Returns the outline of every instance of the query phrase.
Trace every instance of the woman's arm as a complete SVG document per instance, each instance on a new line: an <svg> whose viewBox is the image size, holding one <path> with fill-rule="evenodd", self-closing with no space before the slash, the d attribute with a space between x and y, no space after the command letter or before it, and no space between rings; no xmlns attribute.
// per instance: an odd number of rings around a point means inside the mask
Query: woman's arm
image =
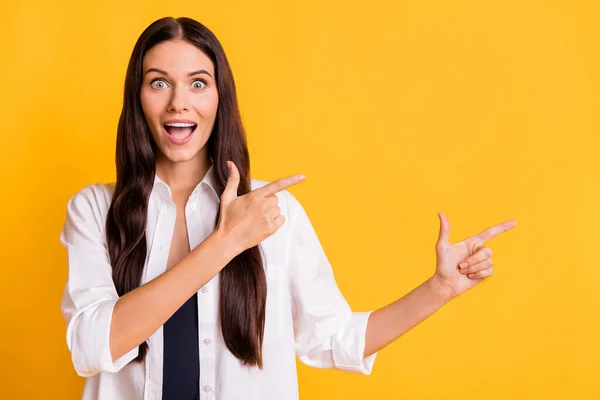
<svg viewBox="0 0 600 400"><path fill-rule="evenodd" d="M173 315L180 306L211 279L237 255L246 249L256 245L277 231L285 221L284 217L280 215L276 193L303 180L304 175L295 175L272 182L243 196L238 197L239 172L234 163L228 163L231 173L221 199L221 215L218 226L208 238L192 251L179 263L153 280L119 298L115 306L110 331L110 348L113 362L144 341Z"/></svg>
<svg viewBox="0 0 600 400"><path fill-rule="evenodd" d="M451 292L432 277L398 300L371 313L368 320L365 343L364 357L370 356L389 344L434 313L453 298Z"/></svg>
<svg viewBox="0 0 600 400"><path fill-rule="evenodd" d="M110 349L113 362L121 357L143 342L161 326L195 293L215 276L237 254L219 231L216 230L188 254L184 259L161 275L119 298L114 308L110 332Z"/></svg>
<svg viewBox="0 0 600 400"><path fill-rule="evenodd" d="M353 312L337 285L332 268L313 226L303 206L290 192L286 190L285 197L289 213L288 238L285 253L292 309L295 350L296 354L301 362L312 367L321 368L330 368L367 375L371 373L376 356L363 357L367 324L370 312Z"/></svg>

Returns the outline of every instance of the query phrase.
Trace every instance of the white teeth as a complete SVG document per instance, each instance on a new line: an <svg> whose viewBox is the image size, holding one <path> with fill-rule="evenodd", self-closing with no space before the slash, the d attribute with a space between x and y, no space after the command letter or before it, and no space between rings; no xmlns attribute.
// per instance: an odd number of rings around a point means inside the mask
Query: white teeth
<svg viewBox="0 0 600 400"><path fill-rule="evenodd" d="M167 125L165 126L180 127L191 127L195 126L195 124L183 123L169 123L164 125Z"/></svg>

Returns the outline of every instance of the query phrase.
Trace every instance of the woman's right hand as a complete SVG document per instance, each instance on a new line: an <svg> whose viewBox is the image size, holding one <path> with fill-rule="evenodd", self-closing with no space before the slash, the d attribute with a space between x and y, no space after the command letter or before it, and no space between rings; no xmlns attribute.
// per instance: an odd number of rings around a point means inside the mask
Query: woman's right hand
<svg viewBox="0 0 600 400"><path fill-rule="evenodd" d="M226 238L228 245L233 247L236 255L249 248L255 246L276 232L285 222L285 217L280 214L276 193L304 180L305 176L301 174L294 175L279 179L239 197L237 194L240 178L237 166L232 162L228 160L229 177L225 188L221 197L219 222L216 230L221 236Z"/></svg>

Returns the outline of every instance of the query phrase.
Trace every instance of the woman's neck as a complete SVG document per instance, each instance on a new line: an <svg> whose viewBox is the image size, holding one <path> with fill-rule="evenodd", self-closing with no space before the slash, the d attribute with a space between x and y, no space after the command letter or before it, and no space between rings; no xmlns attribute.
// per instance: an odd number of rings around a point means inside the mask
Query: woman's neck
<svg viewBox="0 0 600 400"><path fill-rule="evenodd" d="M164 157L156 162L156 173L160 179L170 187L172 193L191 192L201 182L212 163L209 157L197 157L191 160L183 162L173 162Z"/></svg>

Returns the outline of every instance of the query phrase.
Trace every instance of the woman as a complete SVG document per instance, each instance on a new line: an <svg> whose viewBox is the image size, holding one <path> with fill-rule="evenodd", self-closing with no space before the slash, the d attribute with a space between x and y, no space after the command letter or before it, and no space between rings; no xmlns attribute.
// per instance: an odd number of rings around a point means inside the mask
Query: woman
<svg viewBox="0 0 600 400"><path fill-rule="evenodd" d="M115 184L89 184L69 200L60 242L68 249L69 273L61 308L67 322L67 342L77 374L87 377L83 399L239 399L282 400L298 398L295 356L308 365L370 374L377 352L454 298L492 274L491 252L483 243L516 225L516 221L505 222L452 246L449 241L449 223L440 212L440 235L436 246L437 266L433 276L401 299L374 312L352 312L337 286L329 263L303 207L286 188L303 181L304 175L295 175L269 183L250 178L249 156L237 102L234 80L224 52L216 37L204 26L190 18L163 18L151 24L137 40L127 69L123 109L118 126L116 156L117 179Z"/></svg>

